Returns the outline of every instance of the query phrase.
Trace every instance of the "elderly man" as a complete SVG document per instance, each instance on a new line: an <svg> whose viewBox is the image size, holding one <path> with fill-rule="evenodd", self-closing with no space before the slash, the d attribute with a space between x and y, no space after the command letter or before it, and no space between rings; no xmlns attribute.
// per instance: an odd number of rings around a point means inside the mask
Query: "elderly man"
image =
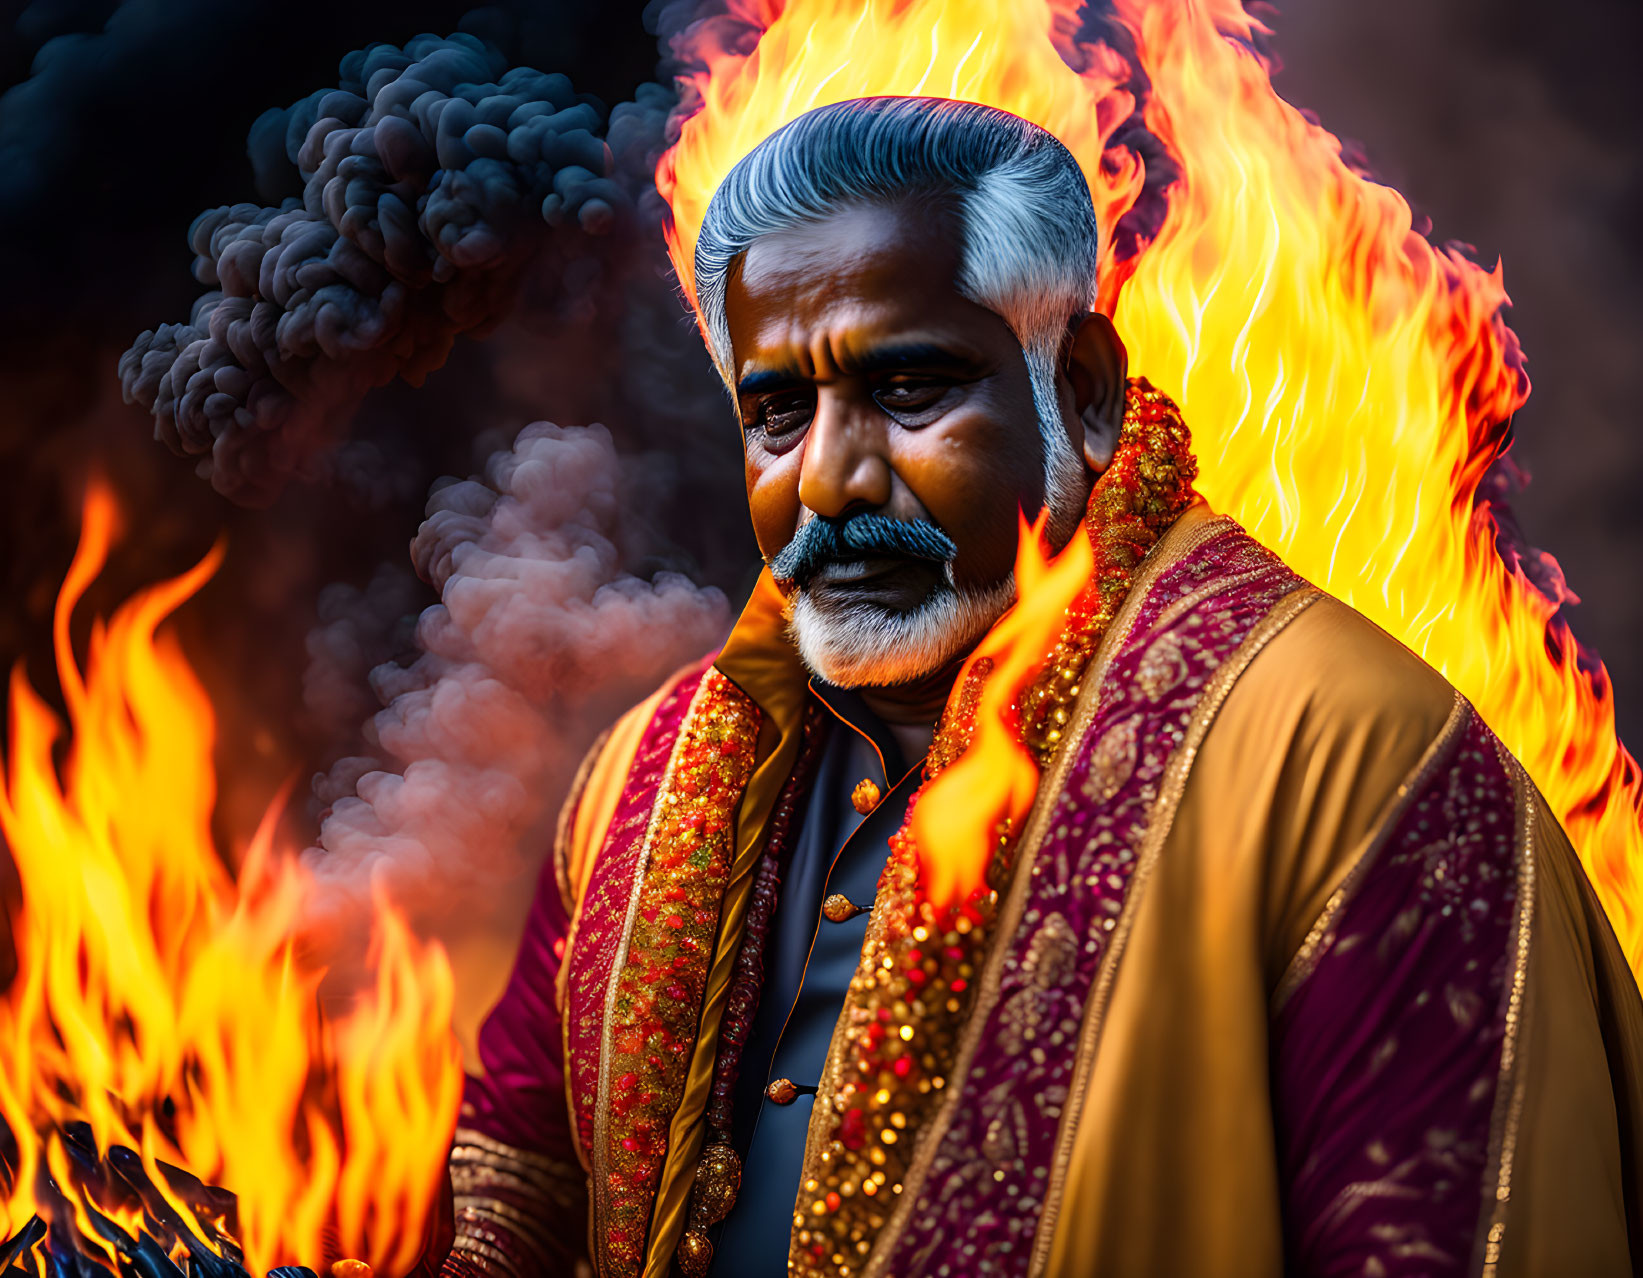
<svg viewBox="0 0 1643 1278"><path fill-rule="evenodd" d="M1156 1275L1631 1274L1639 1248L1643 1014L1635 984L1564 835L1520 767L1441 676L1192 498L1188 434L1169 400L1127 375L1123 344L1092 304L1098 237L1089 191L1073 158L1045 132L998 110L931 99L873 99L814 110L765 141L727 176L707 212L694 259L700 326L738 407L751 518L768 567L724 649L678 675L601 740L577 781L508 991L487 1022L452 1161L458 1236L446 1273L649 1275ZM1015 579L1021 512L1040 512L1044 544L1083 566L1017 686L987 696L1012 665L999 637L1050 588L1047 571ZM968 829L984 861L969 882L931 852L938 828ZM953 785L995 702L1009 748ZM1019 820L985 802L996 770L1028 762Z"/></svg>

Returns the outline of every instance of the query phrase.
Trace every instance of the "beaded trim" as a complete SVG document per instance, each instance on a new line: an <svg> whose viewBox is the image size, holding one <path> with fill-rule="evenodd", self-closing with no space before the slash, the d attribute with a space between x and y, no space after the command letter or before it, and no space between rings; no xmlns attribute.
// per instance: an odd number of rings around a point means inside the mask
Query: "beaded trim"
<svg viewBox="0 0 1643 1278"><path fill-rule="evenodd" d="M567 1103L578 1156L597 1186L602 1151L594 1139L601 1102L601 1063L605 1046L609 996L627 940L648 837L657 800L687 714L706 668L685 671L650 702L650 711L602 845L591 866L579 905L572 919L561 977Z"/></svg>
<svg viewBox="0 0 1643 1278"><path fill-rule="evenodd" d="M669 1121L683 1094L734 848L736 810L753 769L760 716L756 705L716 669L704 674L679 735L647 830L628 927L607 999L594 1145L603 1273L632 1274L640 1269L659 1174L667 1151Z"/></svg>
<svg viewBox="0 0 1643 1278"><path fill-rule="evenodd" d="M765 944L778 899L781 876L827 731L818 706L814 701L806 709L801 728L802 742L797 762L777 800L755 877L719 1034L711 1091L706 1113L707 1143L694 1175L687 1228L678 1246L677 1261L684 1278L703 1278L712 1262L713 1248L706 1231L729 1213L740 1190L741 1163L732 1146L734 1102L742 1055L751 1032L763 985Z"/></svg>

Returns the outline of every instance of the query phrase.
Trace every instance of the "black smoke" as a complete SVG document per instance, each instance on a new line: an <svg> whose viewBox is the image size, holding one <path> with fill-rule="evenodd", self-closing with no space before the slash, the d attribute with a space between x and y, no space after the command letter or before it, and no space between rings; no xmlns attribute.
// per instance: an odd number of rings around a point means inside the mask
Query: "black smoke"
<svg viewBox="0 0 1643 1278"><path fill-rule="evenodd" d="M274 206L226 205L201 215L189 230L196 279L208 287L187 321L144 332L119 361L124 395L154 413L157 436L180 453L201 456L201 473L231 499L263 505L331 449L368 391L399 377L416 386L445 363L458 336L487 332L515 307L521 269L537 257L545 234L608 236L631 203L612 175L604 106L561 75L508 66L500 50L460 32L449 39L420 35L401 48L381 43L342 59L339 84L258 118L249 137L259 189L269 194L294 185L301 191ZM564 281L599 288L602 279Z"/></svg>

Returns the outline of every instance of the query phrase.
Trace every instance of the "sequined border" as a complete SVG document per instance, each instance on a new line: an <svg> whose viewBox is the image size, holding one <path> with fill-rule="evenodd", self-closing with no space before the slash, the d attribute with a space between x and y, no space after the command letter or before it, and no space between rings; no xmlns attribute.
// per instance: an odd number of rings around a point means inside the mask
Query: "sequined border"
<svg viewBox="0 0 1643 1278"><path fill-rule="evenodd" d="M658 700L642 733L618 803L595 860L577 912L573 915L560 977L567 1104L577 1156L592 1174L594 1133L606 998L639 879L636 869L657 797L686 712L705 666L682 675Z"/></svg>
<svg viewBox="0 0 1643 1278"><path fill-rule="evenodd" d="M1481 1257L1480 1278L1495 1278L1505 1237L1514 1159L1526 1085L1520 1029L1528 1014L1529 990L1527 975L1533 931L1536 877L1533 831L1536 819L1535 790L1520 763L1496 740L1494 744L1502 766L1510 776L1520 818L1516 851L1517 907L1512 947L1513 965L1508 993L1494 1112L1492 1116L1487 1167L1495 1168L1495 1183L1489 1209L1480 1221L1476 1252Z"/></svg>
<svg viewBox="0 0 1643 1278"><path fill-rule="evenodd" d="M1182 739L1171 757L1158 799L1149 815L1135 871L1108 951L1104 956L1083 1017L1072 1080L1058 1133L1055 1156L1027 1272L1037 1276L1047 1267L1073 1142L1088 1086L1111 988L1126 945L1139 900L1170 831L1198 750L1236 681L1258 653L1299 614L1324 596L1315 587L1303 586L1284 595L1251 630L1227 662L1218 669L1191 716Z"/></svg>
<svg viewBox="0 0 1643 1278"><path fill-rule="evenodd" d="M754 765L759 713L754 703L722 674L710 668L698 686L670 758L636 868L634 890L605 1003L593 1145L593 1176L600 1275L625 1278L641 1268L656 1183L667 1151L669 1120L684 1090L734 848L736 810Z"/></svg>

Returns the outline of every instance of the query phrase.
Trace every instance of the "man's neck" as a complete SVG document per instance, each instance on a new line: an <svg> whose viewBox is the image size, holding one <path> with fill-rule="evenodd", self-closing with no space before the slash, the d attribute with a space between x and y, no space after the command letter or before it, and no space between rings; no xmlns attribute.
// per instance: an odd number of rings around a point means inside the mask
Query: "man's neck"
<svg viewBox="0 0 1643 1278"><path fill-rule="evenodd" d="M961 662L955 662L935 674L914 682L883 687L862 687L858 689L863 702L886 726L909 761L923 758L929 751L936 726L953 687Z"/></svg>

